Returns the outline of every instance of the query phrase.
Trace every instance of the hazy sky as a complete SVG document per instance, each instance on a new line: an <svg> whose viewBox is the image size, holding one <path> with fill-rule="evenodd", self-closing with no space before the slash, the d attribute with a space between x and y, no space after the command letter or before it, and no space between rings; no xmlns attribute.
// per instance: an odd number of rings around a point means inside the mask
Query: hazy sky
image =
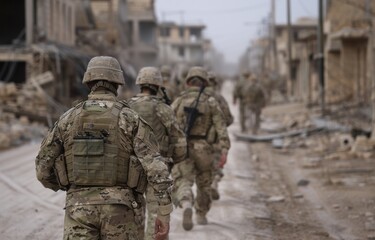
<svg viewBox="0 0 375 240"><path fill-rule="evenodd" d="M213 40L214 45L220 52L224 53L225 57L228 62L237 62L238 58L245 50L251 39L258 38L262 20L270 13L270 4L271 0L156 0L156 11L160 22L163 18L163 14L165 20L171 20L180 23L183 21L186 23L204 23L207 27L205 31L205 36ZM292 11L292 22L303 16L317 17L317 12L318 0L291 0ZM286 0L276 0L276 19L278 23L286 23Z"/></svg>

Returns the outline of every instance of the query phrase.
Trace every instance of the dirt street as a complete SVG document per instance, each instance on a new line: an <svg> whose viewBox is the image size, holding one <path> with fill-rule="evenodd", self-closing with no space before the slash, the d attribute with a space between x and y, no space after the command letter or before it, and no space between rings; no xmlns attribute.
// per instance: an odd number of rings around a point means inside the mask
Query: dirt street
<svg viewBox="0 0 375 240"><path fill-rule="evenodd" d="M176 209L172 215L170 239L213 239L266 240L270 239L301 240L323 240L334 239L355 240L372 239L375 228L374 212L375 200L373 166L373 159L357 159L348 157L336 158L323 158L329 153L313 152L313 145L308 143L309 139L321 142L328 137L320 135L306 138L298 138L290 147L275 150L270 143L255 143L251 144L239 141L234 138L233 133L239 131L237 107L230 105L236 121L229 129L232 142L227 165L225 167L225 176L219 186L221 195L220 200L214 202L208 216L209 224L205 226L195 226L189 233L183 230L181 224L181 209ZM0 239L62 239L64 192L55 193L46 189L35 179L34 161L40 142L36 142L0 153ZM304 108L297 104L269 106L264 113L264 118L273 118L288 114L292 117L304 113ZM232 85L229 81L223 87L226 91L225 96L230 103ZM314 158L320 159L317 165L306 165L305 160ZM302 142L307 144L296 144Z"/></svg>

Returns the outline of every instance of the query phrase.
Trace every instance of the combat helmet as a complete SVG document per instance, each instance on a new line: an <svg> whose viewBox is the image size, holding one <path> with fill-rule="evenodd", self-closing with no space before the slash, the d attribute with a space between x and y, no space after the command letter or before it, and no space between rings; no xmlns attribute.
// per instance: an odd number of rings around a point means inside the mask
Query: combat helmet
<svg viewBox="0 0 375 240"><path fill-rule="evenodd" d="M170 66L167 65L163 65L160 69L160 70L163 80L165 79L169 79L171 76L171 70Z"/></svg>
<svg viewBox="0 0 375 240"><path fill-rule="evenodd" d="M203 68L198 66L197 66L190 68L190 69L187 75L185 80L187 84L192 78L196 77L200 79L206 84L208 84L208 75L207 71Z"/></svg>
<svg viewBox="0 0 375 240"><path fill-rule="evenodd" d="M115 58L107 56L99 56L91 59L88 64L87 69L84 75L83 82L85 84L97 80L103 80L117 84L121 85L125 85L125 81L124 79L123 72L119 63Z"/></svg>
<svg viewBox="0 0 375 240"><path fill-rule="evenodd" d="M217 84L216 76L214 72L210 71L209 73L208 71L208 80L210 85L212 86L216 86Z"/></svg>
<svg viewBox="0 0 375 240"><path fill-rule="evenodd" d="M136 79L136 85L151 85L162 86L162 76L159 70L155 67L145 67L140 70L138 75Z"/></svg>
<svg viewBox="0 0 375 240"><path fill-rule="evenodd" d="M246 70L242 71L242 76L246 78L250 77L251 73L249 72L251 71Z"/></svg>

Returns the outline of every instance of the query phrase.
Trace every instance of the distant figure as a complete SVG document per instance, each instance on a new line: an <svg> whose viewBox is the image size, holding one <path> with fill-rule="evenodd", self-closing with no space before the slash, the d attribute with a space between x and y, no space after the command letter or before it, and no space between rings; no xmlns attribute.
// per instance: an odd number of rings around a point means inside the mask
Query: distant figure
<svg viewBox="0 0 375 240"><path fill-rule="evenodd" d="M161 96L164 100L164 102L168 105L170 105L176 97L177 93L177 87L175 83L171 81L173 80L171 79L172 73L172 71L170 67L166 65L163 65L160 69L161 74L162 78L162 84L159 90L159 96Z"/></svg>
<svg viewBox="0 0 375 240"><path fill-rule="evenodd" d="M89 63L83 81L91 90L87 100L78 104L62 115L43 141L35 162L37 179L46 187L55 191L60 190L67 191L64 227L64 239L95 239L118 240L139 239L143 237L139 230L144 218L142 210L144 206L143 195L147 185L153 188L154 197L158 203L158 215L155 221L155 239L163 240L168 236L170 215L172 208L169 192L172 182L169 178L169 171L164 158L158 153L158 143L150 127L136 112L131 109L125 101L118 101L116 97L118 86L125 84L122 70L117 60L111 57L100 56L92 58Z"/></svg>
<svg viewBox="0 0 375 240"><path fill-rule="evenodd" d="M257 134L260 126L260 118L262 109L266 106L266 95L262 87L257 78L249 73L250 74L244 74L244 80L241 81L236 85L234 93L234 104L237 98L241 99L240 100L240 121L242 133L247 131L246 120L250 120L252 131L253 134Z"/></svg>

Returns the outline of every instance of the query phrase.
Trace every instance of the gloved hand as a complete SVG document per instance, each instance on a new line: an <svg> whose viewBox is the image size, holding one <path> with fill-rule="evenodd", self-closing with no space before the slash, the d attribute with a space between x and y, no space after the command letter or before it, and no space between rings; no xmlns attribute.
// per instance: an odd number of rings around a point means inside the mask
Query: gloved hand
<svg viewBox="0 0 375 240"><path fill-rule="evenodd" d="M220 158L220 160L218 164L219 169L220 168L223 168L226 163L227 159L227 153L225 152L223 152Z"/></svg>
<svg viewBox="0 0 375 240"><path fill-rule="evenodd" d="M165 240L167 238L169 231L169 222L164 222L158 218L156 218L155 222L154 239L157 240Z"/></svg>

